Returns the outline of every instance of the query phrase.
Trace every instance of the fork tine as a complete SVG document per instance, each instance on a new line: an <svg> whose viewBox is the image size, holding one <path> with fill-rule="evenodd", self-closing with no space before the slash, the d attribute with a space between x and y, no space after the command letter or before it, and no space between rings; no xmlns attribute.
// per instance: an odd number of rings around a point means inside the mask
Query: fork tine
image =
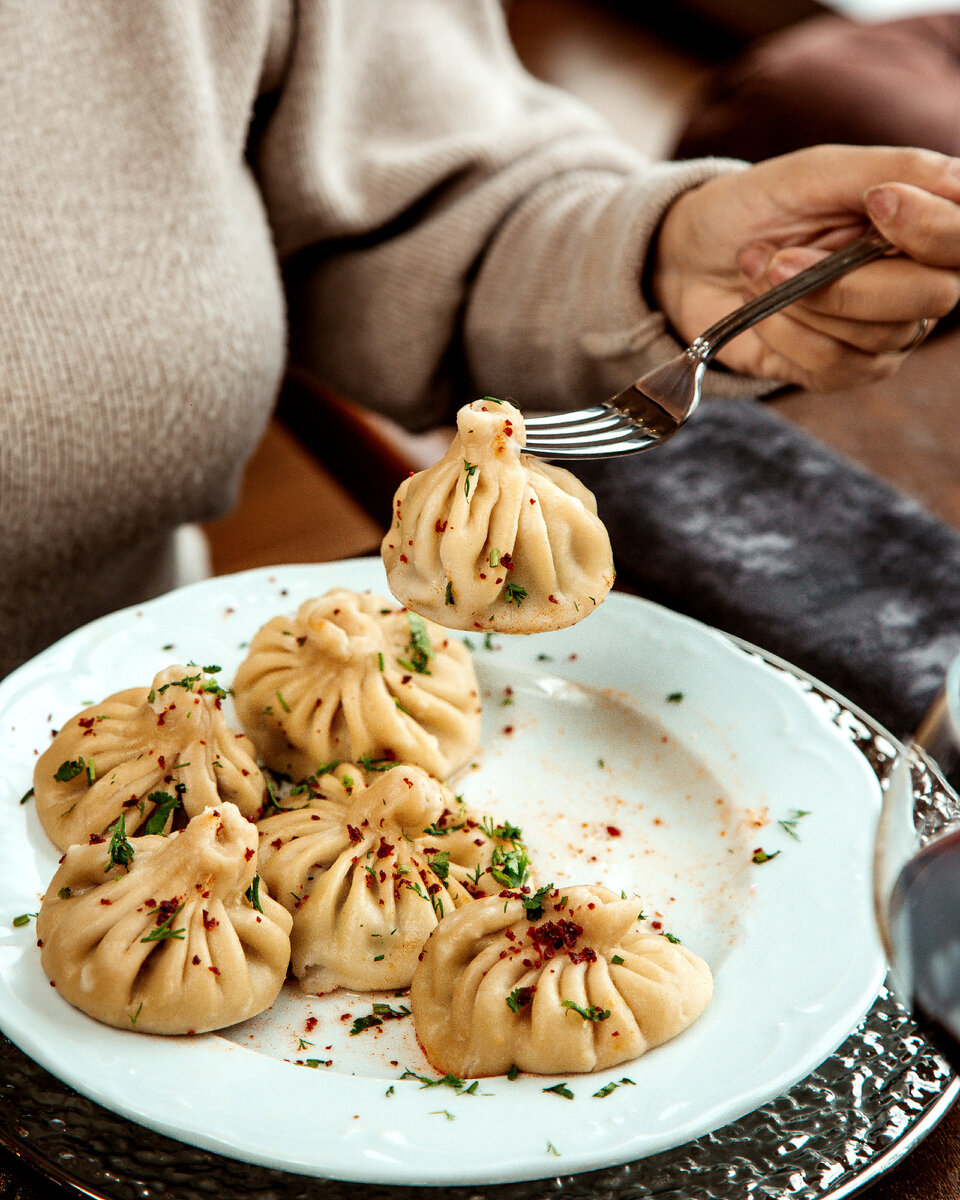
<svg viewBox="0 0 960 1200"><path fill-rule="evenodd" d="M545 430L568 426L573 427L608 416L615 411L605 404L572 411L539 416L525 417L524 423L527 430Z"/></svg>

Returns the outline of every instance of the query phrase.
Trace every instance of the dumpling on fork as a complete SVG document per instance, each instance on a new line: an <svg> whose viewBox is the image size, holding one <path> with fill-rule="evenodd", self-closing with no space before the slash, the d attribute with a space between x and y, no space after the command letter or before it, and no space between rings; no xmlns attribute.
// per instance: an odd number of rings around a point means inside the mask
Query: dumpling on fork
<svg viewBox="0 0 960 1200"><path fill-rule="evenodd" d="M462 408L457 415L457 433L443 460L404 481L395 494L393 521L380 547L391 591L408 608L447 628L510 633L531 633L566 627L588 615L605 597L615 578L610 541L591 492L566 470L523 454L524 424L520 411L510 403L485 397Z"/></svg>

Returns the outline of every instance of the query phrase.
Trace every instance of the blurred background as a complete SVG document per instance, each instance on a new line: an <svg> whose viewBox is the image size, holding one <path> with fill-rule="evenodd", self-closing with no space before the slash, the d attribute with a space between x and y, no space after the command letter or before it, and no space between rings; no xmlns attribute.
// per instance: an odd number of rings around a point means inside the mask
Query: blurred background
<svg viewBox="0 0 960 1200"><path fill-rule="evenodd" d="M721 67L764 39L781 38L828 14L868 23L959 9L953 0L681 0L504 0L516 51L533 75L573 93L601 112L623 136L651 157L673 157L681 131L703 102L703 89ZM240 505L229 517L205 527L215 573L221 574L260 565L330 560L377 551L390 510L390 497L400 478L440 457L450 437L445 431L414 438L316 386L312 380L290 378L263 443L247 469ZM960 449L954 427L953 398L931 382L940 377L952 351L933 345L924 348L925 374L911 362L903 370L917 411L903 442L889 438L888 408L895 408L903 394L876 385L857 400L861 419L855 422L830 401L797 394L778 401L779 410L912 495L953 524L960 525Z"/></svg>

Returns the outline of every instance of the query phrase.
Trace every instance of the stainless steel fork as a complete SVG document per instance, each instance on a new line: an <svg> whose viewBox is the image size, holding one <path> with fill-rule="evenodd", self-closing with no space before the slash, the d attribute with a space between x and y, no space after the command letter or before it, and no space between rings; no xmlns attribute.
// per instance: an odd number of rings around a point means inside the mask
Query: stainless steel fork
<svg viewBox="0 0 960 1200"><path fill-rule="evenodd" d="M549 459L593 459L624 456L661 444L681 428L700 403L702 378L709 360L734 337L793 302L851 270L888 252L892 245L873 230L729 314L701 334L681 355L652 370L605 403L571 412L525 418L527 453Z"/></svg>

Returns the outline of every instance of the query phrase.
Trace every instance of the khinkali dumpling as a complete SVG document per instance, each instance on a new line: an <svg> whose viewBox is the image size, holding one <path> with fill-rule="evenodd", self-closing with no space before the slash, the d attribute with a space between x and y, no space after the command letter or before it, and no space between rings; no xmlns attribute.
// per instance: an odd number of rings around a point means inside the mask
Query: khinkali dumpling
<svg viewBox="0 0 960 1200"><path fill-rule="evenodd" d="M221 706L225 691L199 667L172 666L157 674L151 686L121 691L69 718L38 760L33 773L37 813L46 832L60 849L86 841L92 835L103 835L122 813L127 833L169 831L178 815L180 822L222 802L234 803L247 818L256 818L267 793L251 741L229 728Z"/></svg>
<svg viewBox="0 0 960 1200"><path fill-rule="evenodd" d="M342 764L284 802L303 805L261 819L259 872L271 891L293 914L292 969L305 992L325 993L344 986L358 991L408 987L423 943L442 917L479 896L523 885L529 863L517 828L474 818L448 788L418 767L402 764L380 773L367 773L357 766Z"/></svg>
<svg viewBox="0 0 960 1200"><path fill-rule="evenodd" d="M596 1071L632 1059L683 1031L703 1012L712 995L712 973L701 959L674 940L650 930L638 915L638 903L596 886L576 886L527 897L481 899L443 919L425 945L412 982L411 1002L417 1035L433 1067L461 1078L505 1074L513 1066L538 1075Z"/></svg>
<svg viewBox="0 0 960 1200"><path fill-rule="evenodd" d="M479 691L470 653L457 639L378 596L337 589L302 604L295 616L275 617L257 632L232 687L239 718L267 766L295 781L312 775L325 763L383 758L416 764L443 778L466 763L479 743L481 717Z"/></svg>
<svg viewBox="0 0 960 1200"><path fill-rule="evenodd" d="M179 1034L218 1029L260 1013L274 1002L283 984L289 962L291 917L256 879L256 828L230 803L196 815L185 828L167 835L146 835L127 842L120 822L111 839L69 848L47 890L36 922L43 969L66 1001L105 1024L141 1032Z"/></svg>
<svg viewBox="0 0 960 1200"><path fill-rule="evenodd" d="M609 535L598 516L594 495L568 471L521 453L524 442L524 419L513 405L486 397L459 410L456 435L443 460L402 482L394 498L394 520L380 547L391 591L408 608L452 629L530 633L570 626L589 614L605 597L615 578Z"/></svg>

